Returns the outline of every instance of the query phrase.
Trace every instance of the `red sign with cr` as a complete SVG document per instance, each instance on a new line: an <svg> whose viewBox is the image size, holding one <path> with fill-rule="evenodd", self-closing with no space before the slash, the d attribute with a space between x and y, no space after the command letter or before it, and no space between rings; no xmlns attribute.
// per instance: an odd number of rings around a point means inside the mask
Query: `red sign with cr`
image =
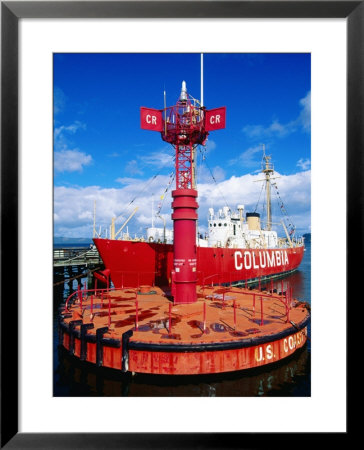
<svg viewBox="0 0 364 450"><path fill-rule="evenodd" d="M225 128L226 116L226 107L221 107L219 108L214 109L207 111L206 110L205 116L206 114L205 127L206 131L211 131L219 129Z"/></svg>
<svg viewBox="0 0 364 450"><path fill-rule="evenodd" d="M141 128L143 129L162 132L163 128L162 117L162 112L159 110L142 107L141 108Z"/></svg>

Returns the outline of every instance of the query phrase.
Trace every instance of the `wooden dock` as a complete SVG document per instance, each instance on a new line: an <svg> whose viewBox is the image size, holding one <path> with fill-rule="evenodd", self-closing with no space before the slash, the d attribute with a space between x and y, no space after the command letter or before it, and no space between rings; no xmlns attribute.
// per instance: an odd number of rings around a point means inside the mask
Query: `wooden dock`
<svg viewBox="0 0 364 450"><path fill-rule="evenodd" d="M88 249L83 247L76 247L74 248L60 248L54 249L53 254L53 267L79 266L86 266L86 267L99 264L102 264L102 260L96 248L92 248Z"/></svg>

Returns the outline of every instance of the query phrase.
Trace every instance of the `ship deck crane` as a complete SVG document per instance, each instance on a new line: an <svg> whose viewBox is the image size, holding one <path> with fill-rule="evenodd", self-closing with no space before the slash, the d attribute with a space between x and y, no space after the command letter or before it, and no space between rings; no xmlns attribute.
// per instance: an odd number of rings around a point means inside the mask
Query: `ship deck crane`
<svg viewBox="0 0 364 450"><path fill-rule="evenodd" d="M112 218L111 227L111 234L110 239L116 239L116 238L135 214L137 211L139 207L136 207L134 210L126 220L117 232L115 234L115 225L116 217Z"/></svg>

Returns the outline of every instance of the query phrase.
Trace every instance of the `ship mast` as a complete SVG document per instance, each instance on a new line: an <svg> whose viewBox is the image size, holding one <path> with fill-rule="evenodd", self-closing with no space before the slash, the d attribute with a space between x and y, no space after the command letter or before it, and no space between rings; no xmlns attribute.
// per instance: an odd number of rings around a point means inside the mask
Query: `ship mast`
<svg viewBox="0 0 364 450"><path fill-rule="evenodd" d="M263 143L263 156L262 171L265 175L266 188L267 202L267 231L271 231L272 220L271 219L271 195L270 184L271 176L274 172L273 164L270 162L271 158L271 157L266 155L265 152L265 146Z"/></svg>

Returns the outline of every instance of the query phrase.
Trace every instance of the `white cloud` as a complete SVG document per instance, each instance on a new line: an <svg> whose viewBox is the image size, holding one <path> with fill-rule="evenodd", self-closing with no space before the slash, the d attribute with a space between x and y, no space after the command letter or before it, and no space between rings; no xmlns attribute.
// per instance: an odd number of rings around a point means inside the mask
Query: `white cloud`
<svg viewBox="0 0 364 450"><path fill-rule="evenodd" d="M225 176L225 170L219 166L217 166L213 168L212 171L214 178L217 182L222 181L224 180Z"/></svg>
<svg viewBox="0 0 364 450"><path fill-rule="evenodd" d="M136 160L132 160L128 162L125 167L125 171L131 175L143 175L143 171L139 168L138 163Z"/></svg>
<svg viewBox="0 0 364 450"><path fill-rule="evenodd" d="M159 151L156 151L149 154L146 154L141 157L139 157L140 161L145 164L151 166L158 168L167 167L173 167L174 165L174 153L173 151L167 152L163 150Z"/></svg>
<svg viewBox="0 0 364 450"><path fill-rule="evenodd" d="M128 161L125 165L124 169L125 173L132 175L130 176L142 175L151 171L159 170L165 168L174 167L174 151L166 151L164 148L159 151L155 151L141 155L135 155L135 159ZM130 178L120 177L116 181L124 184L124 180Z"/></svg>
<svg viewBox="0 0 364 450"><path fill-rule="evenodd" d="M205 166L201 166L198 171L197 178L197 182L198 184L202 183L206 183L213 182L213 178L218 182L224 180L226 174L224 169L223 169L219 166L215 166L211 171Z"/></svg>
<svg viewBox="0 0 364 450"><path fill-rule="evenodd" d="M124 185L128 185L134 183L140 183L140 180L135 178L129 177L120 177L115 180L115 181L119 183Z"/></svg>
<svg viewBox="0 0 364 450"><path fill-rule="evenodd" d="M262 150L262 146L260 145L256 145L258 146L251 147L242 153L236 158L232 159L227 163L230 165L234 165L238 164L240 166L249 168L253 167L257 167L257 163L258 161L256 157L259 156L259 160L261 160Z"/></svg>
<svg viewBox="0 0 364 450"><path fill-rule="evenodd" d="M284 124L280 123L278 119L274 119L268 126L261 125L246 125L243 129L243 131L249 138L254 139L281 138L290 134L300 129L306 132L310 132L311 122L311 92L308 92L306 96L298 101L301 109L299 116L291 121Z"/></svg>
<svg viewBox="0 0 364 450"><path fill-rule="evenodd" d="M311 163L310 159L306 158L307 159L302 158L295 164L303 170L308 170L310 167Z"/></svg>
<svg viewBox="0 0 364 450"><path fill-rule="evenodd" d="M210 152L216 149L216 142L209 138L208 138L204 147L208 153L209 152Z"/></svg>
<svg viewBox="0 0 364 450"><path fill-rule="evenodd" d="M311 127L311 92L307 92L309 93L304 98L300 100L300 104L302 108L299 118L297 119L298 121L304 129L306 131L310 131Z"/></svg>
<svg viewBox="0 0 364 450"><path fill-rule="evenodd" d="M104 236L106 229L109 230L112 217L118 217L115 227L119 227L127 219L136 206L140 209L128 225L135 232L144 233L146 226L151 224L152 206L152 198L154 198L154 212L156 212L160 198L170 181L170 176L160 176L146 180L132 178L122 180L127 184L120 188L102 188L98 186L80 187L67 187L63 186L54 188L54 221L55 235L71 237L91 237L93 229L93 217L94 203L96 199L96 209L97 231L101 225ZM163 203L165 208L171 205L170 190Z"/></svg>
<svg viewBox="0 0 364 450"><path fill-rule="evenodd" d="M265 127L261 125L246 125L243 129L243 131L248 137L253 139L260 138L282 137L290 133L294 130L293 121L285 125L279 123L278 120L274 120L269 126Z"/></svg>
<svg viewBox="0 0 364 450"><path fill-rule="evenodd" d="M159 176L148 180L128 179L129 183L117 189L107 189L96 186L84 187L54 187L54 219L55 235L71 237L92 237L94 200L96 200L96 230L101 226L103 234L109 229L112 217L118 217L116 224L117 230L129 216L136 206L140 208L128 224L130 233L145 234L145 228L151 225L152 219L152 202L154 213L158 210L159 204L162 204L161 214L166 220L167 227L172 228L171 211L171 191L174 187L174 182L162 202L161 196L172 179L167 176ZM208 207L214 207L215 211L225 206L225 200L231 208L235 209L238 204L245 204L245 212L254 211L262 189L262 184L254 181L261 179L260 175L247 174L239 177L233 176L226 180L206 182L199 182L198 186L199 220L198 224L201 231L206 230ZM310 229L310 170L292 175L282 176L276 180L279 194L284 203L286 209L297 229L304 232ZM282 218L275 195L277 190L272 189L273 222L279 222ZM161 219L154 218L155 226L163 226ZM261 203L264 195L263 191Z"/></svg>
<svg viewBox="0 0 364 450"><path fill-rule="evenodd" d="M76 171L81 172L85 166L92 164L92 156L81 151L77 148L70 149L71 144L68 135L74 135L78 130L86 128L85 124L77 121L72 124L67 126L62 125L54 129L54 168L55 172L72 172Z"/></svg>
<svg viewBox="0 0 364 450"><path fill-rule="evenodd" d="M62 150L54 153L54 170L57 172L73 172L75 171L82 172L84 166L88 166L92 163L92 159L91 155L88 155L76 149L74 150Z"/></svg>
<svg viewBox="0 0 364 450"><path fill-rule="evenodd" d="M75 134L78 130L82 129L84 130L86 129L86 125L78 121L76 121L72 124L67 126L62 125L54 129L54 140L55 148L59 148L60 146L64 146L67 139L67 134Z"/></svg>
<svg viewBox="0 0 364 450"><path fill-rule="evenodd" d="M55 87L54 90L53 98L54 108L54 114L56 115L62 111L65 105L66 101L66 97L63 91L59 87Z"/></svg>

